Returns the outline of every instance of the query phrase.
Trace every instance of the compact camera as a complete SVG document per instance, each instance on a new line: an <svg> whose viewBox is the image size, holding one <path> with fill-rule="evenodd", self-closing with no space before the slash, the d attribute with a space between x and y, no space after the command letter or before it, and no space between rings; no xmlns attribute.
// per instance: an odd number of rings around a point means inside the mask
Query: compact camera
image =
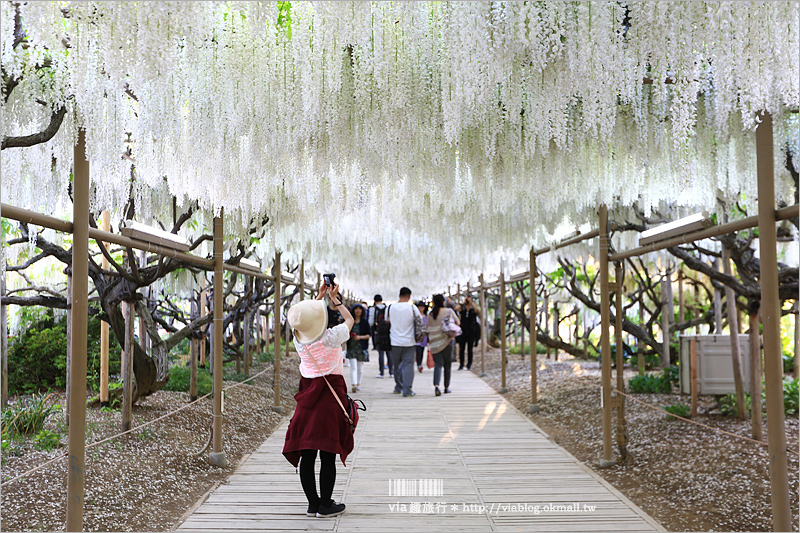
<svg viewBox="0 0 800 533"><path fill-rule="evenodd" d="M334 281L335 275L334 273L330 273L328 274L323 274L323 279L326 286L331 287L335 284Z"/></svg>

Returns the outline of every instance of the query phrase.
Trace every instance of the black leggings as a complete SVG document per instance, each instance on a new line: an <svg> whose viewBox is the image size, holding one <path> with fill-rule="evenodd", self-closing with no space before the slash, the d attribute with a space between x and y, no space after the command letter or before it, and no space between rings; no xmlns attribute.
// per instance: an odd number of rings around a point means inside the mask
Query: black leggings
<svg viewBox="0 0 800 533"><path fill-rule="evenodd" d="M299 467L300 480L305 494L311 508L328 507L332 506L332 494L336 478L336 467L335 462L336 454L324 451L320 451L320 491L319 495L317 494L315 477L315 462L317 455L317 450L306 449L301 451L301 459Z"/></svg>

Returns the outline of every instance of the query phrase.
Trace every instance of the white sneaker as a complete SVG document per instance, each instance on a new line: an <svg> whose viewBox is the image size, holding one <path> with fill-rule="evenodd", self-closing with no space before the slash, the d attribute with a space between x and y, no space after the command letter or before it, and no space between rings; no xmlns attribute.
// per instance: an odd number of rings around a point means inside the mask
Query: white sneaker
<svg viewBox="0 0 800 533"><path fill-rule="evenodd" d="M377 377L375 378L379 378L383 379L385 376L383 374L379 374L375 376Z"/></svg>
<svg viewBox="0 0 800 533"><path fill-rule="evenodd" d="M354 392L360 392L361 390L360 386L357 386L355 387L356 391Z"/></svg>

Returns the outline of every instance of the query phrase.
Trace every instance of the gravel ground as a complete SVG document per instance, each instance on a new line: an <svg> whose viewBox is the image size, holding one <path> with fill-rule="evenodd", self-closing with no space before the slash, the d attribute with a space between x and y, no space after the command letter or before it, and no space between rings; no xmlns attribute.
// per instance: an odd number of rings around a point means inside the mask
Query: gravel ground
<svg viewBox="0 0 800 533"><path fill-rule="evenodd" d="M212 403L210 398L152 425L86 451L84 531L169 531L178 526L184 513L210 489L226 479L235 469L242 458L256 449L283 419L272 410L273 365L256 363L250 373L267 372L254 380L226 392L223 428L223 446L229 465L222 469L209 465L207 451L199 456L194 455L207 443L210 432ZM67 459L62 459L1 489L0 526L1 531L61 531L65 530ZM49 452L38 452L29 443L19 450L20 456L5 456L2 475L4 481L65 452L68 446L63 413L49 419L44 428L62 433L62 448ZM133 409L133 426L159 417L189 402L188 393L160 391L140 401ZM87 445L119 432L119 413L90 408L87 412ZM282 405L287 415L293 411L299 377L297 356L292 354L281 366L281 387ZM53 394L52 402L65 405L65 394ZM225 382L226 387L236 382Z"/></svg>
<svg viewBox="0 0 800 533"><path fill-rule="evenodd" d="M599 469L602 447L599 363L576 360L562 353L557 363L539 354L539 413L528 416L556 442L590 467L663 525L668 531L772 531L772 526L767 449L756 444L726 436L665 415L630 401L626 402L629 459L625 463L606 469ZM508 354L506 398L525 414L530 403L530 359ZM750 437L750 423L719 415L714 397L700 397L698 421L716 428ZM789 454L789 479L794 531L798 531L798 455ZM488 349L486 356L486 381L498 391L501 386L500 350ZM689 396L677 394L635 394L636 398L653 405L664 406L680 402L689 404ZM787 449L798 451L798 420L797 416L786 418ZM472 370L480 375L480 355ZM626 380L635 375L633 371L625 369ZM615 443L614 454L618 457Z"/></svg>

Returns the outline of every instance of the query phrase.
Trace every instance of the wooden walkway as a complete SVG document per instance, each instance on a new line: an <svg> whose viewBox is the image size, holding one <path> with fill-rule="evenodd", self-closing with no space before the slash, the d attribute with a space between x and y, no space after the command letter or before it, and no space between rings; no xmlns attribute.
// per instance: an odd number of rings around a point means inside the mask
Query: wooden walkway
<svg viewBox="0 0 800 533"><path fill-rule="evenodd" d="M376 379L373 371L365 376L362 392L350 395L364 400L369 410L362 414L356 434L355 449L345 469L337 458L337 480L332 498L348 505L344 515L329 519L305 517L307 504L296 471L281 454L288 418L240 467L233 475L190 514L179 531L233 531L302 530L321 531L551 531L555 532L600 531L664 531L659 524L563 449L549 440L537 427L470 371L454 371L450 394L434 397L431 369L415 376L414 389L418 396L407 398L392 394L393 379ZM432 480L413 485L392 480Z"/></svg>

